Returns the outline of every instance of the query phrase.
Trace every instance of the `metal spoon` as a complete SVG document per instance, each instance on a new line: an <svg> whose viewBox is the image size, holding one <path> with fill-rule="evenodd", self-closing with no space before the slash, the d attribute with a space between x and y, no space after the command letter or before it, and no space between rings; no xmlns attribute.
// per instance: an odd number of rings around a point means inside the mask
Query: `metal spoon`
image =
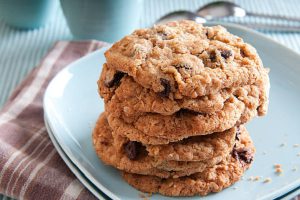
<svg viewBox="0 0 300 200"><path fill-rule="evenodd" d="M197 10L196 13L200 16L204 17L205 19L210 20L226 17L232 16L237 17L253 16L258 17L269 18L273 19L282 20L295 21L300 22L300 18L294 17L290 17L278 15L273 15L257 13L248 12L243 8L236 4L232 2L224 1L216 1L205 5Z"/></svg>
<svg viewBox="0 0 300 200"><path fill-rule="evenodd" d="M239 7L233 6L227 7L219 6L222 4L219 2L215 3L211 3L204 6L197 10L198 14L201 10L202 17L193 12L183 10L172 12L158 19L154 24L163 24L167 22L179 20L191 20L195 21L199 23L205 23L208 21L222 18L223 17L232 16L234 13L234 16L241 17L248 15L255 15L252 13L246 12L245 10ZM238 22L239 24L258 30L263 31L286 32L300 32L300 26L278 25L268 24L246 23ZM227 1L226 5L228 3L232 5L237 5ZM278 19L283 19L279 16L277 16ZM263 16L260 13L259 16Z"/></svg>
<svg viewBox="0 0 300 200"><path fill-rule="evenodd" d="M181 10L179 11L172 12L164 16L157 20L155 24L164 24L171 21L184 20L189 20L196 21L198 23L206 23L207 20L202 17L198 16L196 13L188 11Z"/></svg>

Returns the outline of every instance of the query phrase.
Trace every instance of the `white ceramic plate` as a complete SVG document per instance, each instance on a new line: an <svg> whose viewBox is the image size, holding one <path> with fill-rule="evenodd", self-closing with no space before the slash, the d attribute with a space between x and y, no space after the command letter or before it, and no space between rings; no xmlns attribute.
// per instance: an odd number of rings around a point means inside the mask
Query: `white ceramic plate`
<svg viewBox="0 0 300 200"><path fill-rule="evenodd" d="M252 44L258 51L266 67L271 68L270 76L271 84L269 114L265 117L256 119L246 125L254 141L257 151L253 165L245 174L245 178L229 188L219 193L210 195L201 199L272 199L280 196L300 185L300 157L296 155L300 152L300 147L293 147L294 144L300 143L300 131L299 127L300 121L300 56L292 51L260 34L236 25L223 24L231 32L242 37L246 41ZM99 76L102 65L105 61L104 54L105 48L91 54L68 66L57 75L49 85L44 97L44 110L54 137L70 159L95 186L113 199L140 199L139 192L123 181L118 171L111 167L104 165L97 157L92 146L91 133L95 122L98 116L104 109L103 102L98 95L96 82ZM280 177L274 173L274 167L277 163L282 165L283 173ZM255 182L246 180L252 176L261 176L260 180ZM158 195L153 195L150 199L171 199ZM263 180L268 177L272 179L271 183L263 183ZM199 197L191 197L187 199L200 199Z"/></svg>

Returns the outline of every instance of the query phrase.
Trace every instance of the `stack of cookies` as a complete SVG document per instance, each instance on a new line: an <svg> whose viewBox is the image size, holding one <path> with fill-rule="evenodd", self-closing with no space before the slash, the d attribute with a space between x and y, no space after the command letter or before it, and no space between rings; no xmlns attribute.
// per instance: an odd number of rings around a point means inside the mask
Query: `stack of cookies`
<svg viewBox="0 0 300 200"><path fill-rule="evenodd" d="M218 192L236 182L250 165L253 160L255 149L244 124L250 121L253 117L265 115L267 111L269 83L268 74L254 48L238 37L231 34L222 26L208 27L189 21L181 21L156 26L152 28L138 30L114 44L105 54L106 58L98 84L99 92L105 103L105 112L100 115L93 133L93 144L98 155L103 162L122 171L123 178L132 186L144 192L157 193L170 196L182 196L205 195L211 192Z"/></svg>

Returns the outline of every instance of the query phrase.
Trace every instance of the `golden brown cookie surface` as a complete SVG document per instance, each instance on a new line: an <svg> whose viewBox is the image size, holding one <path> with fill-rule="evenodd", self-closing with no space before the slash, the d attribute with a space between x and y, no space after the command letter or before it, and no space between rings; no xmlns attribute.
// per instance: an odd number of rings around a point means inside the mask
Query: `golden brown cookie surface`
<svg viewBox="0 0 300 200"><path fill-rule="evenodd" d="M109 67L133 77L134 80L145 88L149 88L162 96L176 99L180 99L186 97L196 98L205 95L218 93L221 89L254 84L258 82L266 72L258 55L253 47L246 43L240 38L231 34L224 28L220 26L210 27L206 27L191 21L180 21L162 25L158 25L148 29L140 29L129 35L113 45L105 54ZM106 83L111 83L111 77L107 78Z"/></svg>

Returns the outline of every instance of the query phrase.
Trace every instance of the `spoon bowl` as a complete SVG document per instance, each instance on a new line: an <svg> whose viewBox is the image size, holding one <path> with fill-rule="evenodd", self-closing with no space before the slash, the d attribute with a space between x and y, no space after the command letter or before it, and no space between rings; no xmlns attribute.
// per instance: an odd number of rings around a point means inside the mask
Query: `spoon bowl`
<svg viewBox="0 0 300 200"><path fill-rule="evenodd" d="M196 13L207 20L212 20L220 18L232 16L237 17L242 17L246 16L247 13L245 9L242 8L238 5L234 3L226 1L215 1L217 2L212 2L208 4L205 5L197 10Z"/></svg>

